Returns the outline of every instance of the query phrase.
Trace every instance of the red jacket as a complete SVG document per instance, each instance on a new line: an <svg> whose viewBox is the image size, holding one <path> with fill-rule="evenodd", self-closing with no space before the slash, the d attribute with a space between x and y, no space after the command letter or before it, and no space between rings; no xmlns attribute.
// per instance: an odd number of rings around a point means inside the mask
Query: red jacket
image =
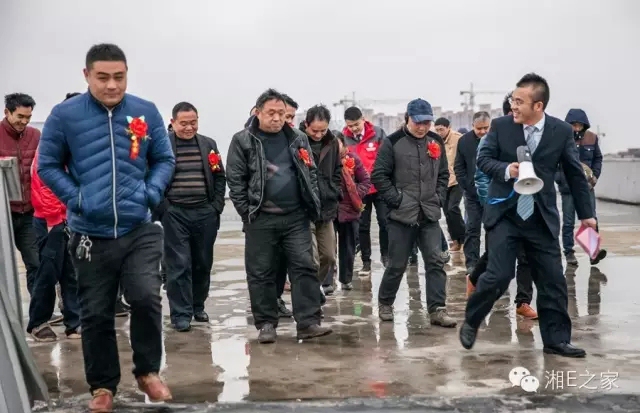
<svg viewBox="0 0 640 413"><path fill-rule="evenodd" d="M366 171L371 175L378 152L383 140L386 136L384 130L365 120L363 136L360 141L356 140L352 132L346 127L343 130L346 145L349 151L355 153L360 159ZM372 184L368 193L371 194L378 192Z"/></svg>
<svg viewBox="0 0 640 413"><path fill-rule="evenodd" d="M30 168L35 156L40 137L40 130L27 126L24 132L18 133L8 122L5 117L0 124L0 157L17 157L20 168L20 181L23 201L11 201L11 212L25 213L33 210L31 199L31 179Z"/></svg>
<svg viewBox="0 0 640 413"><path fill-rule="evenodd" d="M32 192L31 197L34 210L34 217L45 219L48 227L52 227L66 221L66 207L41 180L37 172L37 152L31 167L31 188Z"/></svg>

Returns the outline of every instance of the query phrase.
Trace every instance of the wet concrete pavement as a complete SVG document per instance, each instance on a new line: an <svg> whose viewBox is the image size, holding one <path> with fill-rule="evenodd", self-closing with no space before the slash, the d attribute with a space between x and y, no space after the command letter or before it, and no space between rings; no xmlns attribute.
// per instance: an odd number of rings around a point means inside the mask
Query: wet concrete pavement
<svg viewBox="0 0 640 413"><path fill-rule="evenodd" d="M295 338L295 323L285 318L278 329L279 339L275 345L258 345L250 313L245 277L241 225L228 205L216 245L214 270L207 310L212 320L207 324L195 323L191 333L177 333L170 327L166 295L164 300L165 334L162 374L170 386L175 399L171 411L207 411L248 408L237 402L320 401L313 404L252 405L251 411L291 411L293 405L305 411L379 411L383 408L428 411L506 411L553 406L557 411L607 411L617 406L619 411L640 411L639 399L628 394L640 394L640 309L637 290L640 286L637 276L640 265L640 208L599 203L601 231L609 256L596 267L591 267L585 254L577 254L581 265L566 274L569 291L569 311L573 321L573 343L587 349L587 359L575 360L543 355L537 322L524 320L515 316L515 282L489 315L472 352L464 350L459 343L456 330L431 326L426 313L424 267L408 271L398 293L395 322L382 324L377 317L377 293L383 269L377 260L371 277L354 279L354 291L338 291L327 300L324 323L334 328L334 335L300 344ZM62 329L55 327L61 338L57 343L37 343L27 339L59 411L81 411L89 397L84 379L81 343L63 338ZM122 369L122 380L117 398L122 411L143 411L145 396L137 390L133 379L127 317L116 321ZM448 310L452 316L462 321L465 301L464 265L460 254L454 254L448 267ZM540 382L536 393L510 384L509 372L516 367L524 367ZM28 306L26 289L22 288L25 311ZM149 411L170 411L156 406ZM436 399L414 399L418 396L430 396Z"/></svg>

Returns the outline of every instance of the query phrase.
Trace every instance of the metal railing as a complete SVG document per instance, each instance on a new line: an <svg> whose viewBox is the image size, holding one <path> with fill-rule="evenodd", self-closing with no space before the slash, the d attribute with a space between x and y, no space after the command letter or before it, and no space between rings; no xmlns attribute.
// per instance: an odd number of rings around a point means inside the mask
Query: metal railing
<svg viewBox="0 0 640 413"><path fill-rule="evenodd" d="M20 180L18 163L16 158L0 158L0 336L0 412L31 412L31 405L34 400L41 400L49 402L48 390L45 382L37 368L35 361L25 339L25 330L19 276L16 262L13 229L10 206L10 200L21 200Z"/></svg>

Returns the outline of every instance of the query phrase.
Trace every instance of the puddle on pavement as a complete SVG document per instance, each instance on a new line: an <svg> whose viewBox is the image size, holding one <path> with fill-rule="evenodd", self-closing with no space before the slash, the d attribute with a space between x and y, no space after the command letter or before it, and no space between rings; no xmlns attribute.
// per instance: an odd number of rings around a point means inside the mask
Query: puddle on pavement
<svg viewBox="0 0 640 413"><path fill-rule="evenodd" d="M172 389L176 403L228 402L363 397L411 396L427 392L433 395L458 396L497 394L525 395L521 388L512 388L507 375L513 367L524 366L541 381L540 394L560 394L558 389L543 388L545 373L554 370L600 373L609 371L618 373L617 391L638 392L640 381L640 336L634 333L640 330L640 299L636 293L640 284L637 274L640 257L610 256L593 269L584 254L578 254L580 266L567 274L570 314L573 320L574 342L588 350L587 360L566 360L542 355L538 323L517 318L512 304L516 288L514 282L483 325L473 352L460 348L456 330L430 326L426 310L424 270L420 259L420 271L408 271L402 282L395 305L396 317L392 324L378 321L376 297L383 269L376 263L371 278L355 278L353 291L339 291L327 301L324 324L332 326L334 335L300 344L295 338L295 323L290 319L280 320L278 342L273 345L259 345L250 314L246 289L241 288L245 271L221 271L214 276L207 307L212 323L195 325L189 334L172 331L165 316L165 351L162 374ZM67 399L87 398L80 343L63 340L53 344L39 343L30 347L53 395ZM131 353L126 322L117 322L117 331L121 359L122 379L118 397L124 400L144 402L131 377ZM466 286L462 267L454 264L448 272L448 311L459 320L463 316ZM230 258L216 263L217 267L241 265L240 258ZM572 388L561 392L581 392L585 389ZM290 308L291 298L288 293L284 297Z"/></svg>

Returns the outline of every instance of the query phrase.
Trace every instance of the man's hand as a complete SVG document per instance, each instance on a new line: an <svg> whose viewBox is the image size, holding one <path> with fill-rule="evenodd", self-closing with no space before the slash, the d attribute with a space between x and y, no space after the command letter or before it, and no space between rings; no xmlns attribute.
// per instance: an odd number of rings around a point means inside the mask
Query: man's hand
<svg viewBox="0 0 640 413"><path fill-rule="evenodd" d="M595 218L591 218L587 219L581 220L582 225L589 227L595 230L596 230L597 224L597 222Z"/></svg>
<svg viewBox="0 0 640 413"><path fill-rule="evenodd" d="M509 174L511 178L518 178L519 174L519 164L518 162L514 162L514 163L509 164Z"/></svg>

